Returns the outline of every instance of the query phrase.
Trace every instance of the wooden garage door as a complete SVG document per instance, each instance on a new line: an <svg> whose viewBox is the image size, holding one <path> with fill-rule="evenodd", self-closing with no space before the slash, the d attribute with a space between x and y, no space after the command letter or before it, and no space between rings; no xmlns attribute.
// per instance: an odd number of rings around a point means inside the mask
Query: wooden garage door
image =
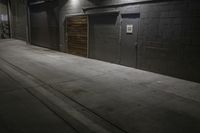
<svg viewBox="0 0 200 133"><path fill-rule="evenodd" d="M76 16L68 17L67 20L67 53L73 54L76 55L87 57L87 41L88 43L87 28L88 24L87 23L87 16L83 15L81 16Z"/></svg>

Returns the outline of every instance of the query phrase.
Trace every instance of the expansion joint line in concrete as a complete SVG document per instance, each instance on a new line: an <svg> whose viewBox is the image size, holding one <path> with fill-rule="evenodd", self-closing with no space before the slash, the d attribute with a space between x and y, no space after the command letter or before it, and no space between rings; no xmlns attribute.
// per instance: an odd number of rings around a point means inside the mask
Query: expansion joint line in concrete
<svg viewBox="0 0 200 133"><path fill-rule="evenodd" d="M76 109L69 105L59 98L49 91L48 92L48 88L53 89L53 90L58 92L61 93L61 92L57 90L50 85L45 83L36 77L29 73L18 67L6 60L0 57L1 60L9 67L19 74L16 74L21 76L21 79L26 79L33 81L33 82L38 85L34 87L25 88L29 93L38 99L46 106L60 117L68 124L69 124L69 117L73 124L70 123L70 126L72 126L72 128L77 129L77 127L84 130L80 131L75 130L78 132L84 133L81 131L86 131L86 133L112 133L103 127L97 124L76 110ZM94 114L98 117L102 119L108 123L112 126L118 129L120 132L127 133L126 131L115 125L109 121L100 116L93 111L89 109L77 101L68 96L64 95L66 97L70 100L83 107L84 108L85 108L90 112ZM8 74L12 77L8 71L7 75ZM17 82L20 82L14 78ZM79 125L78 125L74 123L79 123ZM73 126L76 125L75 127Z"/></svg>

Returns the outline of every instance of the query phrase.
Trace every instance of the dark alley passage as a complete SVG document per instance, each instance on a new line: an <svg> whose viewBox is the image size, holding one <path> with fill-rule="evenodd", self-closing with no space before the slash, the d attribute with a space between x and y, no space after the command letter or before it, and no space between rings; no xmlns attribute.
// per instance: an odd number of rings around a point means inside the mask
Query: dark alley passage
<svg viewBox="0 0 200 133"><path fill-rule="evenodd" d="M0 133L42 133L46 132L51 133L88 133L92 132L99 133L131 133L135 132L140 133L154 132L159 133L200 133L200 84L188 81L136 69L118 65L71 55L62 53L47 49L28 45L22 41L9 39L11 40L0 40L0 106Z"/></svg>

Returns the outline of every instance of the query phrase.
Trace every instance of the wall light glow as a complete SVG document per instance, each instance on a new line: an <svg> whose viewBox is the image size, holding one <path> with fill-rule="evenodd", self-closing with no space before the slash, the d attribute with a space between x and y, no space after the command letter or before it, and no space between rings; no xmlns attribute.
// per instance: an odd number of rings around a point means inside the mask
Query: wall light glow
<svg viewBox="0 0 200 133"><path fill-rule="evenodd" d="M79 5L80 1L81 0L71 0L71 4L72 6L76 6Z"/></svg>

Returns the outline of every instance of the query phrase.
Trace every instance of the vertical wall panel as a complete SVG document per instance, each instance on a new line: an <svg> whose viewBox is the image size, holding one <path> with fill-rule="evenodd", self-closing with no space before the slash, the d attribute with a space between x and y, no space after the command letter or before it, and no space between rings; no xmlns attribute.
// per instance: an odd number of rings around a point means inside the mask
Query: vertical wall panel
<svg viewBox="0 0 200 133"><path fill-rule="evenodd" d="M15 38L23 40L27 40L27 19L26 4L26 0L10 0L11 4L11 8L12 22L11 20L12 26L12 34L13 38Z"/></svg>
<svg viewBox="0 0 200 133"><path fill-rule="evenodd" d="M31 43L35 45L44 47L57 50L58 48L59 50L59 35L58 26L58 22L57 5L58 7L57 1L54 1L50 2L46 2L42 4L34 5L29 6L30 12L30 23L31 39Z"/></svg>

